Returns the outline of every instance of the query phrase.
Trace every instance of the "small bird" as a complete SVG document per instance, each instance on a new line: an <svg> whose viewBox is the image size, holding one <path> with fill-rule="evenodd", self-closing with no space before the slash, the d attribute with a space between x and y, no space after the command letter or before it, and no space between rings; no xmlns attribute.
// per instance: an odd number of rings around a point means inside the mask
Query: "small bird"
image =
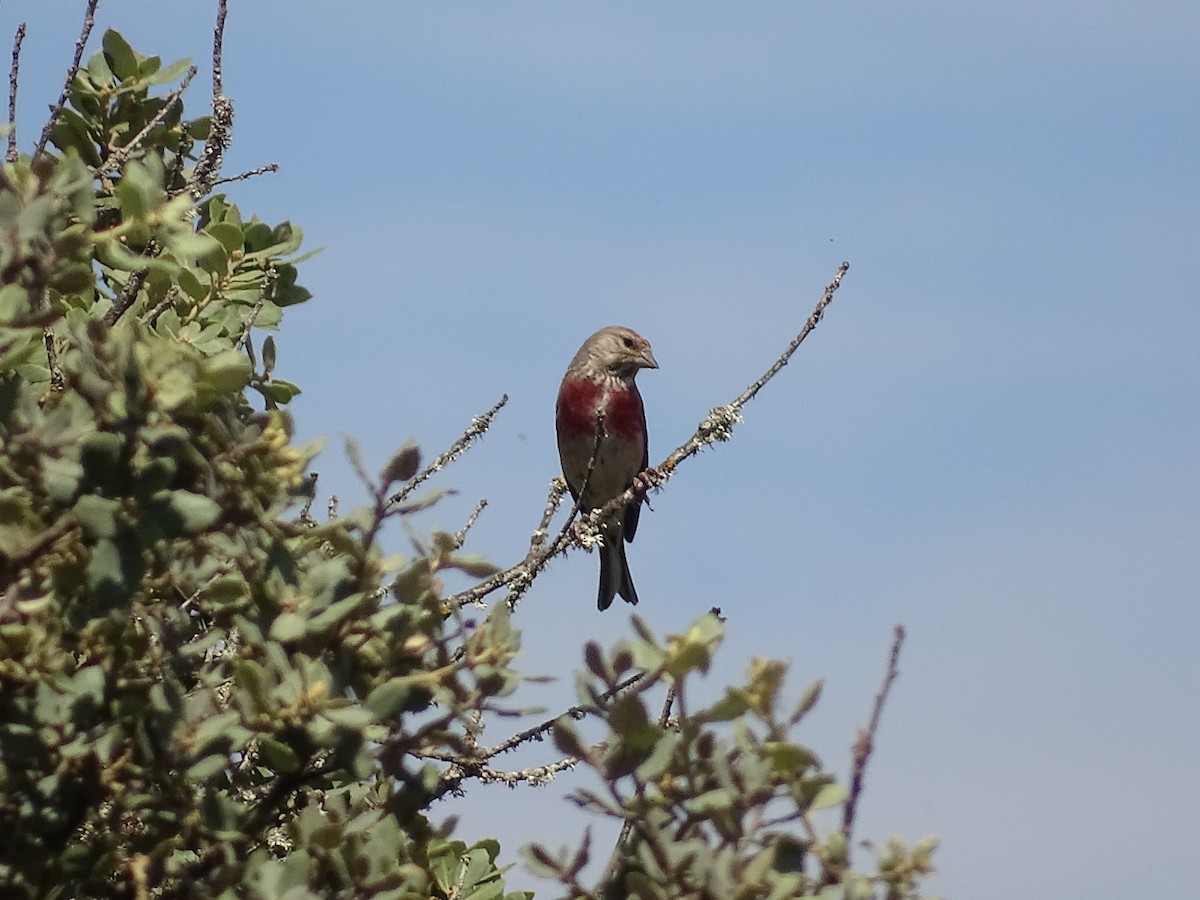
<svg viewBox="0 0 1200 900"><path fill-rule="evenodd" d="M579 509L590 512L626 491L648 464L647 426L642 399L634 381L641 368L659 368L648 341L630 328L611 325L596 332L585 341L569 364L559 390L556 407L556 432L562 470L574 500L583 495ZM624 544L633 540L639 519L641 502L636 500L601 524L600 577L597 605L601 612L609 607L617 593L631 605L639 602L626 559ZM594 452L595 458L589 479L588 470Z"/></svg>

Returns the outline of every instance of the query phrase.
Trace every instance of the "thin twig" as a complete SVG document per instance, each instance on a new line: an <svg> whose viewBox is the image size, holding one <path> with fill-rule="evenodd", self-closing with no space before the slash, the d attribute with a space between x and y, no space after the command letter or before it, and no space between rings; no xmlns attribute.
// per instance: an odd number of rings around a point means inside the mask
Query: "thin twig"
<svg viewBox="0 0 1200 900"><path fill-rule="evenodd" d="M213 182L213 186L244 180L254 177L261 174L278 172L280 167L278 163L270 163L238 174L234 176L218 179Z"/></svg>
<svg viewBox="0 0 1200 900"><path fill-rule="evenodd" d="M487 431L497 413L509 401L506 393L496 404L483 414L473 418L471 423L460 437L445 451L419 472L406 484L404 488L389 498L387 502L388 506L393 506L403 501L422 483L465 452L472 443Z"/></svg>
<svg viewBox="0 0 1200 900"><path fill-rule="evenodd" d="M59 393L65 389L65 382L64 377L59 367L54 335L50 327L44 328L43 339L46 352L50 377L50 389Z"/></svg>
<svg viewBox="0 0 1200 900"><path fill-rule="evenodd" d="M480 500L462 528L454 535L456 546L460 548L463 546L468 532L475 523L488 504L487 498L485 498Z"/></svg>
<svg viewBox="0 0 1200 900"><path fill-rule="evenodd" d="M195 66L191 66L187 71L178 88L165 97L163 106L131 140L111 154L101 167L101 171L119 172L131 153L138 148L154 128L168 115L187 89L198 70Z"/></svg>
<svg viewBox="0 0 1200 900"><path fill-rule="evenodd" d="M315 472L310 472L307 476L307 482L304 488L304 492L306 495L306 500L301 510L298 518L304 524L309 527L316 527L318 524L311 514L311 510L316 494L316 488L319 477L319 473Z"/></svg>
<svg viewBox="0 0 1200 900"><path fill-rule="evenodd" d="M234 116L234 105L223 93L222 68L223 36L227 11L227 0L219 0L214 35L212 62L213 76L212 110L209 134L189 182L188 189L195 200L199 201L210 192L219 177L223 156L231 141Z"/></svg>
<svg viewBox="0 0 1200 900"><path fill-rule="evenodd" d="M480 755L482 759L489 759L513 749L531 740L540 740L557 722L566 717L578 720L596 712L595 704L574 706L544 721L538 725L518 733L491 748L482 751ZM646 672L641 672L627 678L601 696L601 700L609 700L645 678Z"/></svg>
<svg viewBox="0 0 1200 900"><path fill-rule="evenodd" d="M116 324L119 319L135 302L148 274L148 269L140 269L131 273L121 291L110 308L106 313L103 319L104 324L110 327ZM150 240L147 244L143 255L149 258L157 257L160 251L156 241Z"/></svg>
<svg viewBox="0 0 1200 900"><path fill-rule="evenodd" d="M843 809L842 832L846 839L846 847L850 846L857 807L863 788L866 769L871 754L885 704L893 684L899 675L898 662L905 635L904 625L895 625L888 665L881 688L876 695L871 716L867 727L860 730L853 748L853 764L849 795Z"/></svg>
<svg viewBox="0 0 1200 900"><path fill-rule="evenodd" d="M440 775L438 784L431 792L433 799L457 791L465 780L472 778L488 783L504 783L511 787L523 782L535 786L549 783L560 772L574 768L579 762L578 757L568 756L549 764L513 771L506 771L490 768L486 762L531 740L539 740L561 720L567 717L578 720L598 712L595 704L574 706L534 727L520 732L491 748L477 749L469 756L434 753L413 753L418 757L446 762L451 765ZM608 701L646 677L644 672L629 677L601 695L600 701ZM607 743L602 742L593 748L596 752L603 750Z"/></svg>
<svg viewBox="0 0 1200 900"><path fill-rule="evenodd" d="M26 33L26 23L22 22L18 27L15 34L11 60L9 84L9 122L8 147L5 162L12 163L18 159L16 129L16 118L20 52Z"/></svg>
<svg viewBox="0 0 1200 900"><path fill-rule="evenodd" d="M634 826L634 820L626 818L623 823L604 873L600 880L600 884L610 883L616 876L620 869ZM668 690L658 722L660 728L665 729L670 722L671 714L677 696L675 684L672 682Z"/></svg>
<svg viewBox="0 0 1200 900"><path fill-rule="evenodd" d="M223 36L227 12L227 0L219 0L215 27L212 60L213 64L212 75L212 91L214 101L223 95L222 72Z"/></svg>
<svg viewBox="0 0 1200 900"><path fill-rule="evenodd" d="M168 289L163 298L155 307L147 312L143 318L145 323L152 327L156 325L158 320L167 309L173 306L178 299L179 295L179 289L177 285L172 285Z"/></svg>
<svg viewBox="0 0 1200 900"><path fill-rule="evenodd" d="M271 294L278 275L277 269L272 265L266 270L257 300L249 315L244 322L238 339L235 343L235 349L241 350L246 346L256 319Z"/></svg>
<svg viewBox="0 0 1200 900"><path fill-rule="evenodd" d="M740 420L741 408L750 400L783 368L799 346L818 325L849 267L849 262L842 262L802 329L766 372L729 405L713 409L689 440L676 449L660 464L643 472L627 490L586 515L590 522L600 522L634 502L640 502L650 487L660 488L682 461L696 454L704 447L716 441L729 439L735 423ZM527 590L534 574L542 570L551 558L563 551L569 542L583 547L583 537L579 534L568 535L566 527L549 547L543 547L549 518L544 518L543 525L532 535L530 552L520 562L466 590L446 598L446 603L457 608L482 601L485 596L507 585L512 587L517 596Z"/></svg>
<svg viewBox="0 0 1200 900"><path fill-rule="evenodd" d="M575 496L573 505L557 536L548 549L543 552L536 552L532 540L530 553L532 557L526 570L522 575L511 583L511 588L505 601L510 611L515 610L517 603L532 585L534 579L545 567L550 559L566 549L567 543L575 536L572 528L577 517L582 511L583 498L586 496L593 474L601 444L605 436L604 411L599 409L596 419L594 440L584 478Z"/></svg>
<svg viewBox="0 0 1200 900"><path fill-rule="evenodd" d="M40 156L44 151L52 131L67 102L73 82L79 70L84 50L94 24L95 11L100 0L88 0L80 35L77 41L73 61L67 72L62 91L58 100L54 106L41 134L33 156Z"/></svg>
<svg viewBox="0 0 1200 900"><path fill-rule="evenodd" d="M571 528L580 512L584 490L579 491L565 521L548 548L544 545L550 521L567 489L566 482L561 476L552 481L541 521L531 536L529 550L521 562L486 579L473 587L448 598L445 602L453 608L461 608L472 603L480 603L484 596L505 585L509 585L511 589L506 601L511 611L531 585L534 577L575 538ZM590 480L602 435L600 429L602 420L598 420L597 436L589 461L583 487L585 489Z"/></svg>

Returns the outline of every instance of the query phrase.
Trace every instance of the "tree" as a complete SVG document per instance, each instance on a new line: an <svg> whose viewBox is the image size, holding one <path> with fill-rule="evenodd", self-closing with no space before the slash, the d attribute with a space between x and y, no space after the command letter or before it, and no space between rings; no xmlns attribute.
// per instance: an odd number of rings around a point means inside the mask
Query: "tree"
<svg viewBox="0 0 1200 900"><path fill-rule="evenodd" d="M819 683L785 709L783 663L761 659L712 706L691 708L688 685L709 666L724 633L717 609L664 640L635 619L637 634L611 648L586 646L577 706L488 747L479 745L480 723L519 688L517 602L552 557L595 540L595 516L572 509L556 533L549 528L564 487L553 490L525 560L503 571L463 551L468 531L429 534L407 559L387 555L379 535L387 519L414 518L442 495L416 490L484 433L504 401L475 421L455 445L422 468L419 449L406 444L373 476L350 441L349 457L370 494L370 505L320 522L312 515L314 447L295 447L287 405L300 389L276 374L276 331L287 307L311 299L298 280L300 228L247 217L217 188L255 173L220 177L234 117L219 74L225 3L218 5L211 109L188 119L182 100L196 69L138 53L114 30L84 65L96 0L92 0L62 94L31 153L19 154L13 129L0 181L0 809L0 882L5 896L267 897L340 896L496 898L532 895L506 891L495 839L468 846L430 813L436 799L488 780L531 787L577 765L594 770L604 790L578 790L577 804L624 827L598 882L583 884L591 836L569 852L527 848L528 865L574 897L903 897L931 870L932 841L887 844L869 875L851 866L854 814L878 718L895 674L901 631L871 721L856 743L852 784L845 790L792 734L819 697ZM700 447L727 437L745 405L816 326L846 270L841 267L804 329L771 369L732 404L719 408L652 474L659 484ZM511 773L496 767L501 753L548 734L565 757ZM435 575L449 568L468 573L477 585L445 596ZM587 741L573 722L588 716L607 732ZM465 609L492 597L488 615L474 619ZM822 826L819 812L841 810L841 825ZM19 32L10 84L18 81Z"/></svg>

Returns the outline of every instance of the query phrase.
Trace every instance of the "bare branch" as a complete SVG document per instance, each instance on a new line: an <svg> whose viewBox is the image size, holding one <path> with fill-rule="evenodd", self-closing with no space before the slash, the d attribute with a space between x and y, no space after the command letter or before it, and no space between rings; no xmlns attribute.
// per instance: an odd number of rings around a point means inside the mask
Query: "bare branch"
<svg viewBox="0 0 1200 900"><path fill-rule="evenodd" d="M277 269L272 265L266 270L261 288L255 304L250 313L244 322L238 339L235 343L235 349L241 350L245 348L256 319L271 294L278 275Z"/></svg>
<svg viewBox="0 0 1200 900"><path fill-rule="evenodd" d="M461 548L465 541L467 533L475 523L488 504L487 498L485 498L479 501L463 526L454 536L457 547Z"/></svg>
<svg viewBox="0 0 1200 900"><path fill-rule="evenodd" d="M224 154L231 142L234 111L232 101L224 95L222 62L224 29L227 13L227 0L219 0L214 35L212 59L212 109L210 131L187 188L197 202L208 194L219 177Z"/></svg>
<svg viewBox="0 0 1200 900"><path fill-rule="evenodd" d="M22 44L26 34L26 23L22 22L18 27L15 34L11 60L9 83L9 122L8 146L6 156L6 161L11 164L18 159L16 129L16 116L19 73L19 63Z"/></svg>
<svg viewBox="0 0 1200 900"><path fill-rule="evenodd" d="M213 186L244 180L254 177L261 174L278 172L280 167L278 163L270 163L238 174L238 175L218 179L213 182Z"/></svg>
<svg viewBox="0 0 1200 900"><path fill-rule="evenodd" d="M387 506L393 506L403 501L422 483L464 453L472 443L487 431L497 413L509 401L506 393L495 405L482 415L474 417L471 423L461 436L445 451L419 472L398 492L388 499Z"/></svg>
<svg viewBox="0 0 1200 900"><path fill-rule="evenodd" d="M234 114L233 104L227 97L214 98L209 135L195 167L187 189L197 202L207 195L217 180L225 151L231 143Z"/></svg>
<svg viewBox="0 0 1200 900"><path fill-rule="evenodd" d="M582 486L564 523L549 547L545 546L549 523L567 488L565 480L559 476L552 481L541 521L531 536L529 552L519 564L494 575L474 587L447 598L446 603L454 608L480 602L484 596L505 585L511 586L506 601L511 611L531 585L533 580L552 558L563 552L571 542L584 547L585 537L572 531L572 527L581 511L582 498L590 481L603 433L603 417L597 419L596 436Z"/></svg>
<svg viewBox="0 0 1200 900"><path fill-rule="evenodd" d="M140 269L131 273L121 291L110 308L106 313L103 319L104 324L112 327L120 318L135 302L148 274L148 269ZM159 254L160 249L155 241L151 240L147 244L144 255L149 258L154 258Z"/></svg>
<svg viewBox="0 0 1200 900"><path fill-rule="evenodd" d="M675 450L660 464L641 473L630 488L601 507L587 513L586 520L591 523L599 522L645 496L649 489L661 487L682 461L714 441L728 439L735 423L740 420L740 411L787 363L798 347L818 325L849 267L849 263L842 262L802 329L766 372L728 406L714 408L689 440ZM456 608L480 601L486 596L506 585L511 587L508 601L511 608L528 588L534 576L544 568L550 559L566 549L567 545L585 546L587 529L570 530L571 519L578 511L577 507L556 539L548 547L544 546L549 520L562 495L560 487L557 494L552 488L542 523L532 536L530 551L522 561L466 590L447 598L446 603Z"/></svg>
<svg viewBox="0 0 1200 900"><path fill-rule="evenodd" d="M59 367L54 335L50 327L44 328L43 339L46 352L50 377L50 387L52 391L60 392L65 389L65 382L64 377Z"/></svg>
<svg viewBox="0 0 1200 900"><path fill-rule="evenodd" d="M214 102L223 95L222 73L223 37L227 12L227 0L219 0L215 27L212 60L212 90Z"/></svg>
<svg viewBox="0 0 1200 900"><path fill-rule="evenodd" d="M526 559L527 564L525 570L511 582L511 588L506 600L509 610L514 610L520 599L531 586L534 579L545 567L552 558L565 550L568 543L573 538L581 543L585 539L571 530L576 518L580 514L583 500L591 481L604 434L604 412L599 410L596 420L594 440L584 478L563 526L549 548L542 553L536 536L545 534L541 531L536 532Z"/></svg>
<svg viewBox="0 0 1200 900"><path fill-rule="evenodd" d="M842 831L846 839L847 848L851 845L853 826L858 804L863 788L866 769L871 754L885 704L893 684L899 675L898 662L905 635L904 625L896 625L894 631L888 665L881 688L876 695L871 716L867 727L860 730L853 748L853 764L849 796L843 809Z"/></svg>
<svg viewBox="0 0 1200 900"><path fill-rule="evenodd" d="M34 157L40 156L44 151L52 131L68 99L71 87L81 64L82 56L94 24L95 11L100 0L88 0L80 35L77 41L73 61L67 72L59 99L52 109L35 149Z"/></svg>
<svg viewBox="0 0 1200 900"><path fill-rule="evenodd" d="M576 705L544 721L538 725L518 733L497 745L481 752L481 758L488 759L509 751L531 740L539 740L552 729L556 722L566 717L579 720L596 711L592 705ZM646 677L646 673L642 672L625 679L602 696L603 700L611 699L626 689L638 683Z"/></svg>
<svg viewBox="0 0 1200 900"><path fill-rule="evenodd" d="M566 717L578 720L597 712L594 705L572 707L532 728L519 732L492 748L474 750L472 755L419 752L412 754L421 758L438 760L451 764L440 776L438 783L432 790L432 798L438 798L457 791L466 779L476 779L486 783L504 783L511 787L523 782L535 786L549 783L560 772L572 769L580 762L578 758L569 756L549 764L513 771L504 771L491 768L486 762L531 740L540 740L557 722ZM626 689L644 680L647 674L643 672L629 677L602 695L600 701L611 700ZM592 748L598 751L607 746L604 741ZM647 687L655 682L647 682Z"/></svg>

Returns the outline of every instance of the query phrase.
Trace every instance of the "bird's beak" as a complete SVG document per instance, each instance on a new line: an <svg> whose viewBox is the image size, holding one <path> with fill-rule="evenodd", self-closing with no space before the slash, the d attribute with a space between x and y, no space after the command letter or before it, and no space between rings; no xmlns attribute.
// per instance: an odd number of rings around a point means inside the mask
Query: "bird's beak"
<svg viewBox="0 0 1200 900"><path fill-rule="evenodd" d="M643 368L651 368L655 369L659 367L657 362L650 349L648 347L639 358L639 365Z"/></svg>

